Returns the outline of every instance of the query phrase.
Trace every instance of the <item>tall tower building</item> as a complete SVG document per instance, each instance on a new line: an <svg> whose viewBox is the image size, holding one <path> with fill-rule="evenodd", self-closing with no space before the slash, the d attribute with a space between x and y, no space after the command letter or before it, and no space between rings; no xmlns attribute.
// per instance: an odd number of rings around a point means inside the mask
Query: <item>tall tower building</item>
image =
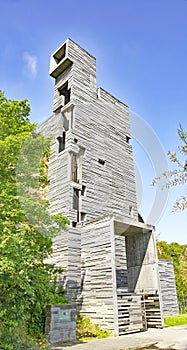
<svg viewBox="0 0 187 350"><path fill-rule="evenodd" d="M64 282L67 289L67 295L70 302L76 302L80 311L89 316L92 320L116 334L123 334L131 329L135 330L144 328L151 325L162 326L163 322L162 312L160 306L160 291L158 273L158 263L156 249L154 227L138 222L135 179L128 110L127 106L102 88L96 89L96 59L78 45L68 38L65 43L51 55L50 74L55 80L53 111L53 115L41 125L40 130L44 135L53 135L49 165L49 174L50 186L48 195L51 213L64 213L70 220L70 227L68 232L62 232L54 239L54 252L51 260L64 268Z"/></svg>

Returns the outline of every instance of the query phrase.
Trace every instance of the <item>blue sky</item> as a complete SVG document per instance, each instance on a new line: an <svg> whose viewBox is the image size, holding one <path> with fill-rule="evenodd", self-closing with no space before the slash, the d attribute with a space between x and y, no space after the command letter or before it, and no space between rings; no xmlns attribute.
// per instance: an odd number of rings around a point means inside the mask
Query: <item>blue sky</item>
<svg viewBox="0 0 187 350"><path fill-rule="evenodd" d="M101 86L128 105L130 109L147 122L154 131L166 154L168 149L176 151L178 142L177 129L180 121L187 130L187 4L187 0L133 0L99 1L73 0L69 1L57 0L55 2L46 0L0 0L0 30L1 34L0 47L0 88L6 93L7 97L18 99L28 98L32 108L31 120L40 122L52 113L53 88L54 80L48 76L50 55L69 37L71 38L97 58L97 85ZM177 196L185 192L185 188L176 188L170 191L167 205L164 213L157 223L157 233L159 238L169 242L174 241L186 244L187 222L187 212L171 214L172 204ZM149 216L149 210L154 200L155 190L150 184L155 174L154 166L149 156L149 150L144 151L142 145L133 141L136 166L141 178L143 192L140 210L145 219ZM160 160L158 154L158 165Z"/></svg>

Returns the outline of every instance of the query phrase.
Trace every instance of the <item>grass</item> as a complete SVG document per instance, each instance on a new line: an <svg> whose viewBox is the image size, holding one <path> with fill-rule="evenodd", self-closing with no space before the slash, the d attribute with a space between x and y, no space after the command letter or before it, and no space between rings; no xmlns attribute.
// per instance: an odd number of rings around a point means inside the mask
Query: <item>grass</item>
<svg viewBox="0 0 187 350"><path fill-rule="evenodd" d="M168 327L172 326L187 325L187 312L186 314L182 314L173 316L167 316L164 318L165 322L165 326Z"/></svg>

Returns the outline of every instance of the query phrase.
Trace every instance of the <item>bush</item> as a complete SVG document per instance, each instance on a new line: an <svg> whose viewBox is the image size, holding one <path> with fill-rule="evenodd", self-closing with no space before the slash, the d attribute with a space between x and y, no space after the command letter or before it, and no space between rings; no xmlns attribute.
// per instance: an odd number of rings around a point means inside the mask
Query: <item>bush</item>
<svg viewBox="0 0 187 350"><path fill-rule="evenodd" d="M92 323L89 318L85 317L79 313L77 313L77 330L76 328L77 339L90 338L104 338L110 336L111 336L111 333L109 331L100 329L100 327L96 324Z"/></svg>

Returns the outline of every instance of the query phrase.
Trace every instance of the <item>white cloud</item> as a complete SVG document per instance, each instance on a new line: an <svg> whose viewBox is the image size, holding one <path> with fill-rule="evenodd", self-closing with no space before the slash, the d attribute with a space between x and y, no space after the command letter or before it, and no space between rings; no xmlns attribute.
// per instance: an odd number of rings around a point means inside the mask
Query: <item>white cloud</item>
<svg viewBox="0 0 187 350"><path fill-rule="evenodd" d="M24 73L28 75L31 78L35 78L37 74L37 57L33 55L28 52L24 52L24 53L23 57L25 62Z"/></svg>

